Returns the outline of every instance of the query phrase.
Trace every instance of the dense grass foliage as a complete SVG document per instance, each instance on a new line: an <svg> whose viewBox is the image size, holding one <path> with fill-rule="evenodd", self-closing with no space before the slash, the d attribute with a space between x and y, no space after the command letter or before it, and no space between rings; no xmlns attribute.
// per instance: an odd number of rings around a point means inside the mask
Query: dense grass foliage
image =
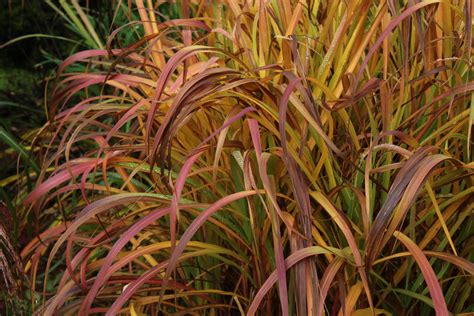
<svg viewBox="0 0 474 316"><path fill-rule="evenodd" d="M269 0L185 0L173 2L135 0L116 3L115 16L128 16L130 21L113 31L102 41L82 16L82 30L97 47L69 56L60 67L54 91L47 106L49 121L32 140L40 172L30 174L36 181L32 191L24 184L15 201L20 229L32 220L37 234L21 251L31 307L37 314L85 315L90 313L232 315L246 314L349 315L428 315L472 312L473 252L472 222L473 200L472 128L474 113L471 1Z"/></svg>
<svg viewBox="0 0 474 316"><path fill-rule="evenodd" d="M89 43L81 35L78 29L70 19L70 15L78 15L73 10L69 16L64 8L74 8L71 1L59 4L57 0L39 0L19 1L5 0L0 3L0 124L14 141L26 147L35 131L45 123L44 103L45 93L52 85L48 85L49 79L54 78L57 68L62 61L73 53L90 48ZM109 33L110 19L113 15L112 0L90 1L89 6L82 9L82 14L88 14L97 34L105 38ZM16 150L12 148L6 148L6 144L0 135L0 163L3 167L0 171L0 180L16 174L17 166L15 156ZM7 196L14 191L9 186L5 188ZM115 27L124 24L128 19L122 19Z"/></svg>

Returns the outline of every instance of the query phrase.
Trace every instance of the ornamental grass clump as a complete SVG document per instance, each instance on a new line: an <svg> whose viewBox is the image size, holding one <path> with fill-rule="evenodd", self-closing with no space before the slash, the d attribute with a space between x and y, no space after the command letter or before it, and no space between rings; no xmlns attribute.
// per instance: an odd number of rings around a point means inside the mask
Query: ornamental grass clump
<svg viewBox="0 0 474 316"><path fill-rule="evenodd" d="M40 169L32 192L21 191L18 198L24 198L20 216L34 218L38 235L22 249L21 258L29 278L29 295L34 312L47 315L84 315L93 313L141 315L175 314L218 315L350 315L428 315L472 312L473 251L472 222L473 199L472 126L474 115L472 68L472 1L289 1L184 0L176 2L138 0L118 3L114 15L128 16L130 22L112 31L102 47L82 51L67 58L60 67L48 107L48 123L36 134L33 144ZM124 45L123 37L134 37L132 43Z"/></svg>

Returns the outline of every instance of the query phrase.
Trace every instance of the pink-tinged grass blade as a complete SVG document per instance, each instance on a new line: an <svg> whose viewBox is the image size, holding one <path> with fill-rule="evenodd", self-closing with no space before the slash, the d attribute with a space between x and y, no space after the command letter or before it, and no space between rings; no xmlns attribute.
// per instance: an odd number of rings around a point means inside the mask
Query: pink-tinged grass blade
<svg viewBox="0 0 474 316"><path fill-rule="evenodd" d="M333 282L334 278L345 261L341 257L337 257L327 266L326 270L321 278L320 285L320 297L318 302L317 307L316 315L323 315L323 311L325 304L326 297L332 282Z"/></svg>
<svg viewBox="0 0 474 316"><path fill-rule="evenodd" d="M275 211L271 213L273 218L271 218L274 237L275 259L278 275L278 285L282 315L288 315L288 297L286 273L284 262L284 257L279 224L279 218L281 211L277 215ZM273 190L271 190L270 182L266 173L266 161L262 157L262 151L257 121L250 119L248 122L259 166L260 175L265 189L268 193L274 208L279 209L278 205L273 196Z"/></svg>
<svg viewBox="0 0 474 316"><path fill-rule="evenodd" d="M444 316L448 316L449 314L444 297L441 286L428 260L419 247L408 237L402 233L397 231L394 234L395 237L403 243L405 247L409 250L417 263L420 269L423 274L425 282L427 283L436 313L436 315Z"/></svg>

